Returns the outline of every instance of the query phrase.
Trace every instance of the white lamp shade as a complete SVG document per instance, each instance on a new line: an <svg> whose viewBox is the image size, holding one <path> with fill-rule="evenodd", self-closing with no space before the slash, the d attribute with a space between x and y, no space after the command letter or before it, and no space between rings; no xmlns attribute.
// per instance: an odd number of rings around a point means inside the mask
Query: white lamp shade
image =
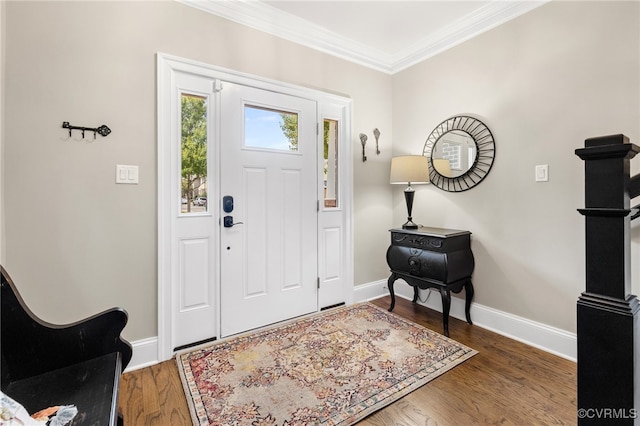
<svg viewBox="0 0 640 426"><path fill-rule="evenodd" d="M413 155L409 156L394 157L391 162L390 181L391 184L405 184L409 183L414 184L426 184L430 183L429 172L429 162L427 157L420 155Z"/></svg>

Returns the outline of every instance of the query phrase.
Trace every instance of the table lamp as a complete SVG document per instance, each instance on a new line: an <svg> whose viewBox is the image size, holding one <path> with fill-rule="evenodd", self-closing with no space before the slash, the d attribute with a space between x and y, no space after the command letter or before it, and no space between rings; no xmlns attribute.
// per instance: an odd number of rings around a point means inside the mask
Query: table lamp
<svg viewBox="0 0 640 426"><path fill-rule="evenodd" d="M408 214L408 221L401 227L404 229L417 229L419 226L412 221L412 208L414 196L414 190L411 185L414 184L426 184L430 183L429 174L429 162L427 157L420 155L411 155L407 156L394 157L391 162L390 181L391 184L409 184L404 191Z"/></svg>

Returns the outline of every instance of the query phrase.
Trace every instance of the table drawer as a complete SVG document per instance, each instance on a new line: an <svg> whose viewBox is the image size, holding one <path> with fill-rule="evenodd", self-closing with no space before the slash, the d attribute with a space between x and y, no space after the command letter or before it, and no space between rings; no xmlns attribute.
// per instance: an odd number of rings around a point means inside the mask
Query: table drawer
<svg viewBox="0 0 640 426"><path fill-rule="evenodd" d="M402 232L395 232L391 231L391 245L416 248L439 252L448 252L465 249L470 247L470 233L457 235L452 237L448 237L444 238L436 236L426 235L420 235L412 233Z"/></svg>
<svg viewBox="0 0 640 426"><path fill-rule="evenodd" d="M392 271L402 272L410 274L416 277L440 281L444 284L448 284L464 278L470 277L474 268L474 260L472 252L469 248L444 253L417 248L392 245L387 249L387 263Z"/></svg>

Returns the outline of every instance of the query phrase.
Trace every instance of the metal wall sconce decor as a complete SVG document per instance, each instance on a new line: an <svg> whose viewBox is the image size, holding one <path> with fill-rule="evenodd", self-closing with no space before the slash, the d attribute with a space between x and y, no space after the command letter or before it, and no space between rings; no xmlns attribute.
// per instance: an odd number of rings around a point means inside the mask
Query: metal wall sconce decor
<svg viewBox="0 0 640 426"><path fill-rule="evenodd" d="M366 163L367 159L365 152L365 148L368 138L367 134L361 133L359 135L360 142L362 146L362 161ZM376 155L380 155L381 151L379 149L379 138L381 133L380 132L378 128L374 128L373 131L374 136L376 141Z"/></svg>
<svg viewBox="0 0 640 426"><path fill-rule="evenodd" d="M73 136L72 135L72 130L81 130L83 140L85 137L85 131L94 132L94 139L96 138L96 134L100 134L101 136L105 137L111 133L111 129L106 125L102 125L96 128L92 128L80 126L74 126L70 125L70 123L66 121L62 123L62 128L65 128L69 130L69 137Z"/></svg>
<svg viewBox="0 0 640 426"><path fill-rule="evenodd" d="M378 128L374 128L373 131L374 136L376 141L376 154L379 155L380 155L381 151L379 149L379 142L380 132Z"/></svg>
<svg viewBox="0 0 640 426"><path fill-rule="evenodd" d="M366 143L368 139L367 135L363 133L360 133L359 136L362 147L362 161L365 162L367 161L367 158L365 154L365 149Z"/></svg>
<svg viewBox="0 0 640 426"><path fill-rule="evenodd" d="M486 177L492 167L495 157L495 141L491 132L483 122L473 117L467 116L454 116L440 123L430 134L424 146L423 155L429 158L431 183L442 190L452 192L460 192L468 190L477 185Z"/></svg>

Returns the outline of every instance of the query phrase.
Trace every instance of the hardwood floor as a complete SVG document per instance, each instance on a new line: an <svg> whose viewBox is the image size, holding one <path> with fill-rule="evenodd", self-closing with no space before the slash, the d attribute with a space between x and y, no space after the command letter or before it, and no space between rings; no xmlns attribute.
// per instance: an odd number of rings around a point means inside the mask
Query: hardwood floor
<svg viewBox="0 0 640 426"><path fill-rule="evenodd" d="M477 355L392 404L362 420L358 425L367 426L398 425L414 426L449 425L534 425L575 424L577 420L576 403L576 364L572 362L451 317L449 326L451 338L479 351ZM154 366L124 374L121 382L119 406L124 416L126 426L153 425L172 426L191 425L190 416L174 359ZM398 297L394 312L435 331L442 332L442 314ZM385 308L389 307L389 297L372 302Z"/></svg>

